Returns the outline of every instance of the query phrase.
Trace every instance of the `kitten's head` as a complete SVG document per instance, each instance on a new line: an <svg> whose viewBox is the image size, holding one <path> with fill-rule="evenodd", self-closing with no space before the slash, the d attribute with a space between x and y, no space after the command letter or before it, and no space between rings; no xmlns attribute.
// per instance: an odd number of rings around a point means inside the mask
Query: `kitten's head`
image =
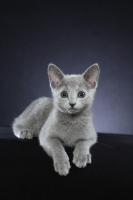
<svg viewBox="0 0 133 200"><path fill-rule="evenodd" d="M95 92L98 84L98 80L100 71L98 65L99 64L94 64L87 69L82 75L64 75L62 71L56 66L53 64L49 64L48 69L48 73L50 82L50 86L52 91L54 102L54 106L59 110L62 112L71 114L75 114L91 106L93 101Z"/></svg>

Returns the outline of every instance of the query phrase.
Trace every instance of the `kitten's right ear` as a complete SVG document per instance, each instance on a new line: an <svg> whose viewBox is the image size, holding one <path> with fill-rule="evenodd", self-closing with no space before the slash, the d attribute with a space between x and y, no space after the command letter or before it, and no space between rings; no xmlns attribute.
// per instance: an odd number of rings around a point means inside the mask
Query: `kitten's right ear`
<svg viewBox="0 0 133 200"><path fill-rule="evenodd" d="M53 87L51 88L55 88L57 87L61 84L62 78L63 80L64 75L59 68L55 65L51 63L48 65L48 74L51 86Z"/></svg>

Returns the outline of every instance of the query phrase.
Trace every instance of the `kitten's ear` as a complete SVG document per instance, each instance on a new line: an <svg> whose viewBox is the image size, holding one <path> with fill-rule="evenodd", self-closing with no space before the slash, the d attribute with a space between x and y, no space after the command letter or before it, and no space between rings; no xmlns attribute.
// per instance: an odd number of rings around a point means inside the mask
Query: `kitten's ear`
<svg viewBox="0 0 133 200"><path fill-rule="evenodd" d="M98 64L94 64L92 65L84 72L83 76L85 80L88 84L89 87L92 88L96 88L98 84L98 80L100 72L100 70Z"/></svg>
<svg viewBox="0 0 133 200"><path fill-rule="evenodd" d="M48 65L48 74L51 86L54 88L58 87L60 84L64 76L64 75L59 68L55 65L51 63Z"/></svg>

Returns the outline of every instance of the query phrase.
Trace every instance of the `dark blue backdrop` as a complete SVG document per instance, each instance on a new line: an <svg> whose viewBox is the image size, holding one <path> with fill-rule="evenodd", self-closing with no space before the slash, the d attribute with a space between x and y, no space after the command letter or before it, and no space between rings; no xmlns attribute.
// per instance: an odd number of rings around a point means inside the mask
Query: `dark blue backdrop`
<svg viewBox="0 0 133 200"><path fill-rule="evenodd" d="M1 0L0 3L0 125L11 125L13 119L17 116L35 99L41 96L51 96L47 74L47 66L49 62L53 62L67 74L75 73L81 73L93 63L99 63L101 71L98 89L93 108L95 128L99 132L133 134L133 111L132 107L133 101L133 23L133 10L132 1L128 0L114 1L97 0L79 1L56 1L27 1L24 0L12 1Z"/></svg>

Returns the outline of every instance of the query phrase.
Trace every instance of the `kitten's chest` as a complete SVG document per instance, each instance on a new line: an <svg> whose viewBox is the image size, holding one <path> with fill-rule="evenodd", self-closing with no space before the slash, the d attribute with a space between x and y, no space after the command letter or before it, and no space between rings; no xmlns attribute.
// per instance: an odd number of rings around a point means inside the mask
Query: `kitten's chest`
<svg viewBox="0 0 133 200"><path fill-rule="evenodd" d="M61 119L59 123L58 124L58 136L66 145L71 146L75 145L76 142L81 139L87 139L89 130L88 131L89 127L89 119L82 117L78 118L67 118L69 119L65 118Z"/></svg>

